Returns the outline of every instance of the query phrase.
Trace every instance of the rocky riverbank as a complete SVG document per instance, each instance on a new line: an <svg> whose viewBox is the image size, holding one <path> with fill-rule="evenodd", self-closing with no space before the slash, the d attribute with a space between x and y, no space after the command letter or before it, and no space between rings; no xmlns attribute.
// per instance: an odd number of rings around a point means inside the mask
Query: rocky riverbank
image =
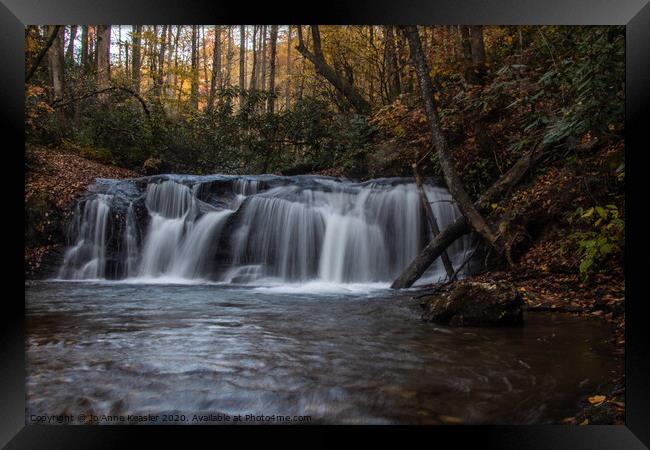
<svg viewBox="0 0 650 450"><path fill-rule="evenodd" d="M65 237L65 227L74 206L74 201L85 192L88 186L97 178L116 178L120 179L138 177L137 173L130 170L97 162L83 157L73 152L55 148L27 145L25 155L25 273L27 277L36 277L51 272L53 268L47 266L50 261L58 261L57 254L61 252Z"/></svg>

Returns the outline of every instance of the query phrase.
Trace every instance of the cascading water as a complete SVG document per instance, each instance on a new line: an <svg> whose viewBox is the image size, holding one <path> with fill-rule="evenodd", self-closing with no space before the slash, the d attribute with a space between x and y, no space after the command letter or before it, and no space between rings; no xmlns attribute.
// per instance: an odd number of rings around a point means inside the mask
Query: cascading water
<svg viewBox="0 0 650 450"><path fill-rule="evenodd" d="M73 244L67 252L59 276L68 279L107 278L153 280L209 280L229 283L302 282L316 280L332 283L390 282L414 259L430 238L416 187L407 179L384 179L361 183L316 176L284 177L273 176L241 177L215 175L203 177L181 176L164 176L117 181L103 180L78 207L70 231ZM445 188L428 184L425 188L441 230L452 223L460 214ZM461 238L447 250L456 268L462 264L470 249L469 238ZM438 260L423 277L423 282L443 279L446 273ZM106 270L108 260L112 268L110 272Z"/></svg>
<svg viewBox="0 0 650 450"><path fill-rule="evenodd" d="M93 198L86 201L81 205L77 205L69 232L69 236L75 236L74 245L67 250L59 277L74 279L96 279L105 277L105 267L107 232L110 210L109 204L110 196L102 194L98 194Z"/></svg>

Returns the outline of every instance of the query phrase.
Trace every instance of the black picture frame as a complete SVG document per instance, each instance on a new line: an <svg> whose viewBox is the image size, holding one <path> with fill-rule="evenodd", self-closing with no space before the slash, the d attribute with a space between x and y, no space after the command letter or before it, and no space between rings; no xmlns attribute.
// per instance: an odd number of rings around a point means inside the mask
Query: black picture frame
<svg viewBox="0 0 650 450"><path fill-rule="evenodd" d="M298 431L312 435L303 444L325 443L332 429L346 433L357 432L402 443L405 431L429 444L477 445L500 448L645 448L650 445L650 361L646 285L643 273L648 240L643 175L648 166L642 163L650 112L650 5L647 0L545 0L473 0L460 2L452 0L417 0L329 1L310 9L306 2L250 3L215 0L182 1L176 0L115 0L102 2L87 0L58 0L47 3L37 0L0 0L0 59L2 76L0 86L2 139L3 183L4 236L5 284L2 312L0 387L0 444L12 448L115 448L134 443L135 434L169 443L176 442L186 445L195 433L210 434L214 444L221 442L226 427L99 426L70 426L25 425L25 369L24 296L20 297L19 282L24 273L24 194L24 26L30 24L141 23L172 24L259 24L268 23L375 24L626 25L626 31L626 249L626 403L625 426L579 426L573 425L537 426L353 427L300 427ZM239 442L268 431L269 427L239 427L233 430ZM8 286L17 287L10 295Z"/></svg>

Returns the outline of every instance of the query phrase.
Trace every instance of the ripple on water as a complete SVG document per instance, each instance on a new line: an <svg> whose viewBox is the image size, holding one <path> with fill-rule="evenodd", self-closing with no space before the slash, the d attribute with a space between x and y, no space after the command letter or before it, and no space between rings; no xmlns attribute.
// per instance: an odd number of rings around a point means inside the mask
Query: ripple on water
<svg viewBox="0 0 650 450"><path fill-rule="evenodd" d="M329 287L318 293L278 286L248 289L209 285L178 286L48 282L26 284L27 412L43 414L84 411L154 414L166 411L312 415L314 423L506 423L557 422L573 413L581 394L597 388L615 370L620 370L605 342L609 331L601 323L559 315L529 315L526 326L503 329L453 329L420 322L418 304L385 290L356 288L334 292ZM566 371L566 360L572 361L572 371Z"/></svg>

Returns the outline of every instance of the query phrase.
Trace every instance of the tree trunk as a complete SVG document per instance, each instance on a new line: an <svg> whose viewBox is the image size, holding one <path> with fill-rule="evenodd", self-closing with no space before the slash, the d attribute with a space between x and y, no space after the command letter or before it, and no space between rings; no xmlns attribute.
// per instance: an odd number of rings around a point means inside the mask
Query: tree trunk
<svg viewBox="0 0 650 450"><path fill-rule="evenodd" d="M52 84L55 101L63 98L64 92L64 54L63 31L63 27L59 26L48 26L49 30L48 30L54 37L48 50L47 49L50 72L50 76Z"/></svg>
<svg viewBox="0 0 650 450"><path fill-rule="evenodd" d="M167 70L165 77L164 85L165 97L170 98L172 94L171 92L172 80L172 49L174 44L172 43L173 31L173 26L169 24L168 28L167 33Z"/></svg>
<svg viewBox="0 0 650 450"><path fill-rule="evenodd" d="M290 102L291 78L292 69L291 50L292 30L291 25L288 25L287 36L287 69L286 76L285 99L285 109L289 110Z"/></svg>
<svg viewBox="0 0 650 450"><path fill-rule="evenodd" d="M486 71L486 61L483 37L482 26L472 26L468 27L464 26L461 30L462 45L465 62L465 77L467 82L471 85L480 86L484 86ZM495 154L495 160L497 164L495 151L497 147L496 143L490 135L481 115L479 111L473 111L470 116L470 120L473 126L477 145L481 152L487 155ZM480 92L476 91L474 95L478 96Z"/></svg>
<svg viewBox="0 0 650 450"><path fill-rule="evenodd" d="M479 80L479 84L481 84L486 73L486 59L483 35L483 27L480 25L474 25L469 27L470 35L471 61L472 59L473 70L477 79Z"/></svg>
<svg viewBox="0 0 650 450"><path fill-rule="evenodd" d="M343 77L338 74L326 61L321 46L319 29L317 25L311 25L313 45L313 52L309 51L305 45L302 34L301 26L297 26L299 43L297 49L304 57L314 64L316 71L332 84L348 101L356 111L362 114L368 114L371 110L370 104L359 94L351 83Z"/></svg>
<svg viewBox="0 0 650 450"><path fill-rule="evenodd" d="M252 45L253 43L252 52L252 59L251 74L249 88L252 91L257 90L257 36L258 26L253 26L253 32Z"/></svg>
<svg viewBox="0 0 650 450"><path fill-rule="evenodd" d="M88 39L89 44L88 45L88 64L89 68L95 67L96 49L95 45L96 43L96 38L97 30L96 26L89 26L88 31L89 32Z"/></svg>
<svg viewBox="0 0 650 450"><path fill-rule="evenodd" d="M26 73L25 78L25 83L29 82L29 81L36 71L45 55L48 54L48 65L50 73L50 78L52 81L52 71L50 51L55 41L59 36L60 26L56 26L52 27L48 25L49 38L45 45L32 60L33 51L25 55L28 60L31 60L29 64L29 69ZM37 44L34 41L34 48ZM35 39L33 36L29 39Z"/></svg>
<svg viewBox="0 0 650 450"><path fill-rule="evenodd" d="M89 34L88 25L82 25L81 44L81 64L84 69L88 69L89 60L88 62L89 56L89 48L88 44Z"/></svg>
<svg viewBox="0 0 650 450"><path fill-rule="evenodd" d="M413 162L412 167L417 187L420 196L421 202L431 229L432 234L434 238L441 233L440 232L436 219L434 215L420 176L417 170L417 164ZM450 259L445 249L441 255L444 267L449 279L451 280L454 273L454 270Z"/></svg>
<svg viewBox="0 0 650 450"><path fill-rule="evenodd" d="M155 81L155 90L154 95L159 99L162 95L162 91L164 80L164 67L166 47L167 37L167 25L163 25L161 35L160 49L157 56L158 56L157 71Z"/></svg>
<svg viewBox="0 0 650 450"><path fill-rule="evenodd" d="M226 59L227 63L226 72L225 86L229 88L232 82L232 69L233 49L233 45L232 26L228 26L227 45L227 54Z"/></svg>
<svg viewBox="0 0 650 450"><path fill-rule="evenodd" d="M97 29L98 30L97 39L97 90L104 90L110 86L110 65L111 25L99 25ZM108 98L108 94L104 93L97 96L101 102L106 102Z"/></svg>
<svg viewBox="0 0 650 450"><path fill-rule="evenodd" d="M156 94L157 76L158 71L157 68L158 56L157 58L158 50L158 40L157 25L154 25L152 28L153 39L147 41L147 54L149 65L149 77L151 78L154 90L154 95Z"/></svg>
<svg viewBox="0 0 650 450"><path fill-rule="evenodd" d="M269 91L270 95L268 99L267 108L267 113L273 113L275 110L275 87L276 65L277 42L278 32L278 25L271 25L270 37L271 41L270 42L270 66L269 87Z"/></svg>
<svg viewBox="0 0 650 450"><path fill-rule="evenodd" d="M208 60L206 47L205 26L201 26L201 45L202 49L203 71L203 84L208 88L209 77L208 76Z"/></svg>
<svg viewBox="0 0 650 450"><path fill-rule="evenodd" d="M267 41L266 36L267 32L266 25L263 25L261 35L261 60L260 80L258 84L259 89L263 91L266 89L267 71Z"/></svg>
<svg viewBox="0 0 650 450"><path fill-rule="evenodd" d="M240 50L239 73L240 107L241 108L244 102L245 82L245 70L246 72L245 63L245 53L246 49L245 36L245 26L241 24L240 29Z"/></svg>
<svg viewBox="0 0 650 450"><path fill-rule="evenodd" d="M192 28L191 41L191 79L190 100L190 104L193 109L197 110L199 101L198 96L199 72L198 63L197 40L197 26L193 24Z"/></svg>
<svg viewBox="0 0 650 450"><path fill-rule="evenodd" d="M212 77L210 83L210 88L207 109L212 111L214 104L217 89L221 86L221 26L215 24L214 31L213 63L212 66Z"/></svg>
<svg viewBox="0 0 650 450"><path fill-rule="evenodd" d="M469 224L465 216L460 216L453 224L449 226L434 238L399 276L392 284L391 288L396 289L409 288L446 249L457 239L471 231ZM485 209L489 204L497 201L509 192L540 159L544 154L545 149L540 145L525 154L479 198L475 204L476 208Z"/></svg>
<svg viewBox="0 0 650 450"><path fill-rule="evenodd" d="M142 26L140 25L133 26L132 41L132 80L134 91L138 94L140 93L141 75L141 40Z"/></svg>
<svg viewBox="0 0 650 450"><path fill-rule="evenodd" d="M77 25L70 25L70 34L68 46L66 54L66 59L70 67L74 67L75 63L74 56L74 45L76 37L77 31Z"/></svg>
<svg viewBox="0 0 650 450"><path fill-rule="evenodd" d="M432 136L444 177L451 194L462 212L477 233L482 236L500 255L502 249L498 237L490 223L478 211L466 191L456 170L448 143L442 132L434 101L434 92L428 68L422 52L420 40L416 26L405 26L404 30L410 45L412 63L416 71L426 112L428 118Z"/></svg>
<svg viewBox="0 0 650 450"><path fill-rule="evenodd" d="M384 44L385 54L385 59L388 89L388 101L389 103L395 100L400 93L401 88L400 85L399 70L395 48L394 26L390 25L384 26L385 40Z"/></svg>

